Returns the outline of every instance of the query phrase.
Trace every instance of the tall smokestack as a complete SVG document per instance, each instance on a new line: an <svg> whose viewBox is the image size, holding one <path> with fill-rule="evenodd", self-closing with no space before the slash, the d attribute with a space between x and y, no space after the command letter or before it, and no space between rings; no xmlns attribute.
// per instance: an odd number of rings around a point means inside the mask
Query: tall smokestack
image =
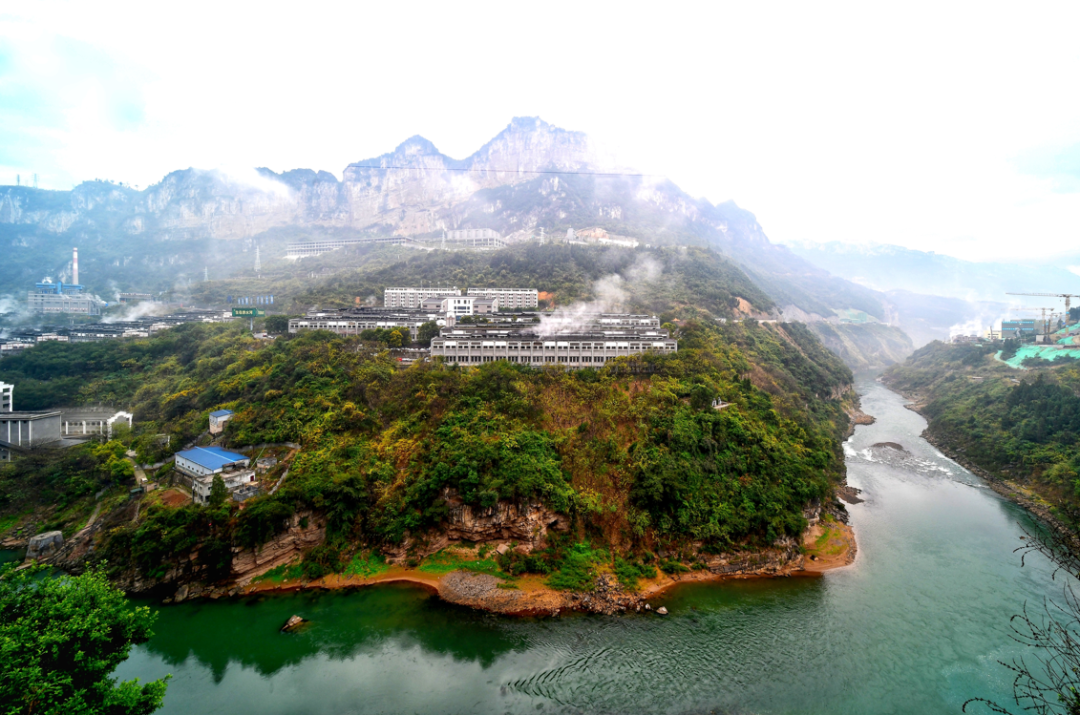
<svg viewBox="0 0 1080 715"><path fill-rule="evenodd" d="M74 285L79 285L78 257L78 250L76 246L73 250L73 276L72 281Z"/></svg>

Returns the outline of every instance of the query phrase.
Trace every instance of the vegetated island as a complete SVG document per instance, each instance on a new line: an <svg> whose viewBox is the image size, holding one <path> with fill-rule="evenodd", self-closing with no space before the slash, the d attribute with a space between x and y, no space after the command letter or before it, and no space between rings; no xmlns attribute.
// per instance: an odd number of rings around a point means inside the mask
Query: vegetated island
<svg viewBox="0 0 1080 715"><path fill-rule="evenodd" d="M744 304L763 312L774 307L737 267L716 254L691 256L673 251L661 269L673 278L649 284L648 306L667 305L660 317L680 340L677 354L620 357L598 370L535 369L499 361L465 369L435 361L402 367L379 335L347 338L319 331L258 341L238 325L185 324L148 339L85 344L44 343L0 363L0 379L18 384L28 410L70 402L125 405L137 416L133 430L119 429L113 440L60 451L32 453L0 468L0 532L14 545L29 534L56 529L66 538L51 562L73 571L103 560L114 580L130 592L155 594L169 601L237 595L259 589L348 586L401 577L429 583L450 601L512 613L551 612L568 608L607 612L629 610L677 580L818 572L854 559L854 543L838 493L845 475L841 443L858 408L850 371L800 323L716 322ZM166 460L180 445L210 443L206 417L221 408L234 413L214 443L256 458L272 453L274 464L258 476L265 493L241 503L212 492L209 505L194 505ZM707 295L665 294L686 284L679 275L710 282ZM155 489L131 496L132 461Z"/></svg>
<svg viewBox="0 0 1080 715"><path fill-rule="evenodd" d="M924 438L954 460L985 480L998 494L1023 507L1071 541L1080 522L1080 372L1076 360L1026 360L1024 369L1016 369L999 360L1000 344L947 344L937 341L917 350L903 363L889 368L881 380L913 402L909 407L923 415L928 423ZM1016 349L1015 341L1006 341L1005 351Z"/></svg>

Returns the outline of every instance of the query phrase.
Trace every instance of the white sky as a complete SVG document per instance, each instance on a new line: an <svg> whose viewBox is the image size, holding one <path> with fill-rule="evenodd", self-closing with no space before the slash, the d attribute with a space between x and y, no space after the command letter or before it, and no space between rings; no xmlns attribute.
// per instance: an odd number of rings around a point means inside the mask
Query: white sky
<svg viewBox="0 0 1080 715"><path fill-rule="evenodd" d="M1038 256L1080 249L1080 3L853 4L795 3L354 3L54 3L38 1L0 5L0 184L36 172L45 188L70 188L74 182L103 177L146 187L176 168L267 166L278 171L301 167L328 170L340 177L345 164L385 153L413 134L422 134L455 159L472 153L516 116L535 115L564 128L584 131L620 153L623 164L668 176L692 194L717 202L731 199L755 213L772 240L892 243L974 259Z"/></svg>

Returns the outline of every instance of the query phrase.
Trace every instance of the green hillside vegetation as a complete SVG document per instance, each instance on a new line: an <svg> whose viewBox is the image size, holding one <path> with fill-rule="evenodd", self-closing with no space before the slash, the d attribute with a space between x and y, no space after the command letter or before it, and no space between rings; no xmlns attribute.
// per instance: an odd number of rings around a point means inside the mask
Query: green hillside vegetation
<svg viewBox="0 0 1080 715"><path fill-rule="evenodd" d="M362 302L380 303L385 287L430 284L453 286L465 290L470 287L509 287L534 288L554 295L557 306L597 298L596 282L603 279L629 293L624 308L657 313L680 306L693 306L719 316L731 316L741 297L761 312L773 307L773 301L734 263L715 251L700 249L598 247L560 244L525 244L491 252L424 252L397 247L360 247L340 250L301 262L304 273L296 266L263 277L212 282L191 287L193 298L202 304L225 303L227 296L275 294L275 307L297 313L316 305L324 307L352 306L358 296ZM331 276L314 282L307 277L326 268L338 271Z"/></svg>
<svg viewBox="0 0 1080 715"><path fill-rule="evenodd" d="M225 406L237 412L225 433L230 447L294 440L303 446L279 492L248 502L242 510L230 503L172 508L151 501L136 522L119 522L100 549L114 570L133 564L149 576L160 576L169 563L195 549L215 577L225 575L233 546L255 546L273 537L298 510L312 510L327 524L328 542L308 556L308 575L344 569L361 545L393 544L437 526L446 514L443 490L455 489L468 504L487 507L499 500L539 500L572 518L574 541L591 540L618 554L644 552L662 545L711 551L764 545L804 529L803 509L810 500L825 497L844 472L839 442L847 425L842 395L850 396L851 373L801 325L718 324L690 319L681 323L677 355L624 357L598 371L539 370L497 362L473 370L426 362L402 370L381 345L319 331L258 343L238 325L186 324L151 339L90 344L45 343L0 364L0 380L31 382L40 402L105 402L134 408L136 428L125 440L147 462L165 456L157 435L168 434L178 446L204 431L208 412ZM545 558L557 564L565 553L557 542ZM80 384L69 383L71 361L79 365ZM733 404L722 411L712 408L717 397ZM19 463L0 468L9 482Z"/></svg>
<svg viewBox="0 0 1080 715"><path fill-rule="evenodd" d="M1024 484L1055 505L1060 516L1075 524L1080 524L1080 370L1071 362L1063 366L1046 366L1019 372L993 359L996 348L989 346L951 345L935 342L915 352L906 362L890 369L885 375L890 385L926 403L922 411L929 421L929 434L941 443L994 476Z"/></svg>

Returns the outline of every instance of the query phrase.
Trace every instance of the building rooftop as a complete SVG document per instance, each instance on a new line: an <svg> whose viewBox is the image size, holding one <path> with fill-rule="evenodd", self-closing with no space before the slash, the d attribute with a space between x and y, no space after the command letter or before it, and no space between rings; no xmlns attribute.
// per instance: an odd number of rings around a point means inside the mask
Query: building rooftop
<svg viewBox="0 0 1080 715"><path fill-rule="evenodd" d="M54 416L60 417L60 411L13 411L0 413L0 419L16 419L31 420Z"/></svg>
<svg viewBox="0 0 1080 715"><path fill-rule="evenodd" d="M233 411L226 409L222 409L210 413L210 416L218 418L226 416L234 415Z"/></svg>
<svg viewBox="0 0 1080 715"><path fill-rule="evenodd" d="M216 447L196 447L176 453L177 455L208 469L216 470L233 463L248 459L246 456Z"/></svg>

